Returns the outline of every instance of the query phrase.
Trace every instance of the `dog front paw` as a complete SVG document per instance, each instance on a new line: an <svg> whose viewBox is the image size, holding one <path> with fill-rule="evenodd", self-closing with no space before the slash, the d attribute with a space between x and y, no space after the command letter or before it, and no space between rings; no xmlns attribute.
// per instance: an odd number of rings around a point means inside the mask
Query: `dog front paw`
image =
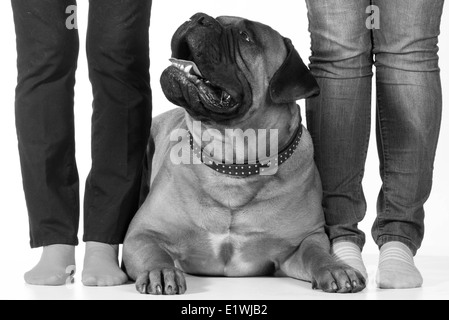
<svg viewBox="0 0 449 320"><path fill-rule="evenodd" d="M183 272L173 267L167 268L157 268L147 272L142 273L136 280L136 288L138 292L142 294L159 295L169 295L184 294L187 289L185 277Z"/></svg>
<svg viewBox="0 0 449 320"><path fill-rule="evenodd" d="M317 270L314 274L312 283L313 289L317 289L322 290L328 293L355 293L363 291L366 287L366 281L360 272L344 264L334 264L332 265L325 266Z"/></svg>

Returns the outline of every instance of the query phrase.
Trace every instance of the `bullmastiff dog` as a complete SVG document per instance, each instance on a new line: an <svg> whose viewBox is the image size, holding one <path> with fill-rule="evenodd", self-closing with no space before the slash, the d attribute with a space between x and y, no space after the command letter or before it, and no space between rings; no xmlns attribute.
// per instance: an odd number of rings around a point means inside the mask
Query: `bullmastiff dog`
<svg viewBox="0 0 449 320"><path fill-rule="evenodd" d="M184 273L195 275L239 277L278 275L311 282L314 289L342 293L359 292L365 288L365 280L360 273L348 266L337 262L331 255L329 239L325 234L321 182L313 157L313 147L311 137L301 123L300 111L295 101L319 94L318 85L290 41L268 26L237 17L220 17L216 19L199 12L176 31L172 41L172 65L162 74L161 83L166 97L181 108L166 113L154 119L147 157L153 161L147 164L149 193L131 225L124 244L124 263L130 277L136 281L136 289L143 294L184 294L187 289ZM248 131L258 134L267 131L277 133L277 140L258 137L259 144L250 143ZM272 150L275 144L280 151L263 157L259 150ZM244 142L245 153L231 142L238 139ZM181 161L176 157L182 153L185 161Z"/></svg>

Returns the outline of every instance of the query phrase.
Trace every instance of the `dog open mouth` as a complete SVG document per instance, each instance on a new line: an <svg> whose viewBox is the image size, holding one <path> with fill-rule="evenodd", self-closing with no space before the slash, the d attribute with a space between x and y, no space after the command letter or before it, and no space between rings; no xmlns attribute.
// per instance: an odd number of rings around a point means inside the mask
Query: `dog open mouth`
<svg viewBox="0 0 449 320"><path fill-rule="evenodd" d="M239 104L225 89L205 78L198 67L195 62L176 58L171 58L170 61L173 67L179 71L178 76L185 77L188 81L196 86L199 95L205 107L214 112L221 113L226 113L238 107Z"/></svg>
<svg viewBox="0 0 449 320"><path fill-rule="evenodd" d="M239 38L234 37L234 31L225 27L215 20L202 23L200 19L192 19L179 27L172 39L171 46L172 52L171 65L161 74L161 85L165 95L169 101L178 106L185 108L188 113L197 120L223 123L228 122L239 121L249 110L253 102L251 86L237 62L237 58L239 54L237 42Z"/></svg>

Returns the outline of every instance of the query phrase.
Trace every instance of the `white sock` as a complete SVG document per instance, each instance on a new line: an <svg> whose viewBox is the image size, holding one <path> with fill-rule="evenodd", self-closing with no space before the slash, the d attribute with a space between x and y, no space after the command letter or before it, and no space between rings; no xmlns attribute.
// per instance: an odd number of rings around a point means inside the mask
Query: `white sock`
<svg viewBox="0 0 449 320"><path fill-rule="evenodd" d="M359 246L352 242L348 241L336 242L338 243L333 244L332 249L332 255L338 262L346 264L360 272L365 278L368 282L368 274L362 258L361 250L360 250Z"/></svg>
<svg viewBox="0 0 449 320"><path fill-rule="evenodd" d="M423 283L423 279L421 274L415 265L413 254L409 247L401 242L391 242L386 244L381 248L378 273L377 276L377 284L380 289L410 289L422 287Z"/></svg>

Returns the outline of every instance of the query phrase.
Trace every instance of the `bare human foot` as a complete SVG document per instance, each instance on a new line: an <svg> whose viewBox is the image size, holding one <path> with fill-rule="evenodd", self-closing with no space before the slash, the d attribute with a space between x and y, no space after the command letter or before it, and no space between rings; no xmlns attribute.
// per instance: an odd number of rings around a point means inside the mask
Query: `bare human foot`
<svg viewBox="0 0 449 320"><path fill-rule="evenodd" d="M384 245L381 249L379 267L377 278L377 284L380 289L413 289L422 287L423 283L422 275L415 265L412 251L404 244L400 242L391 242Z"/></svg>
<svg viewBox="0 0 449 320"><path fill-rule="evenodd" d="M73 281L76 270L75 263L75 247L67 245L52 245L43 248L43 252L39 263L30 271L25 274L24 278L26 283L31 285L48 286L60 286L74 282Z"/></svg>
<svg viewBox="0 0 449 320"><path fill-rule="evenodd" d="M103 287L124 285L128 280L128 276L120 269L118 259L119 245L111 245L95 242L86 242L86 250L84 264L84 268L82 276L82 283L86 286L98 286Z"/></svg>

